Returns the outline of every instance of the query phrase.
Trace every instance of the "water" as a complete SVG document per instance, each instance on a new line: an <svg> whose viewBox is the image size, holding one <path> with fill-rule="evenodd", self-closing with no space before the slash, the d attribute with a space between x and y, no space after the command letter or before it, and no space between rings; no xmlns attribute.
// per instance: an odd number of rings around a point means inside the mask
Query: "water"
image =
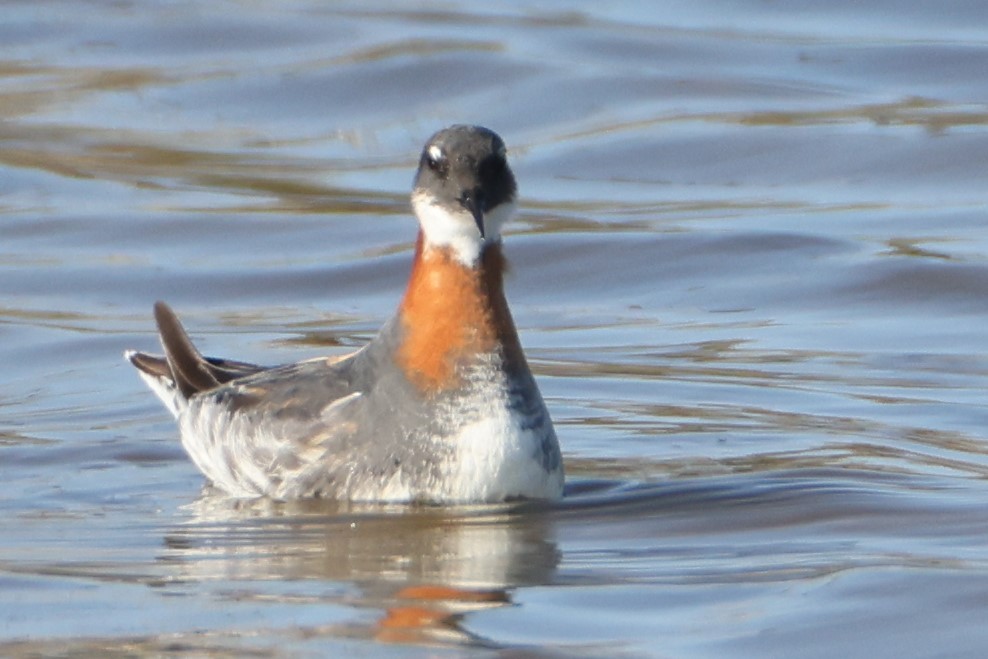
<svg viewBox="0 0 988 659"><path fill-rule="evenodd" d="M988 9L981 3L655 3L440 3L405 6L298 2L8 2L0 22L0 653L6 656L181 653L241 656L417 655L735 657L981 657L988 646L988 405L987 130ZM407 274L414 231L406 200L418 150L434 129L461 120L491 126L507 139L524 209L505 240L513 268L507 288L521 336L559 429L570 479L564 504L434 509L232 502L209 491L178 446L174 424L121 358L123 348L154 349L151 302L172 302L207 353L271 363L346 351L365 342L394 309Z"/></svg>

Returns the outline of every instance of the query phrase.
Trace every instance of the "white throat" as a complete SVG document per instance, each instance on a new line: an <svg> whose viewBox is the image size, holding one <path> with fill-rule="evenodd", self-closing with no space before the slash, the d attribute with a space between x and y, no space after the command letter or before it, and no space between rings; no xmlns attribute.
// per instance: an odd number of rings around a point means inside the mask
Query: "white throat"
<svg viewBox="0 0 988 659"><path fill-rule="evenodd" d="M464 209L455 211L437 203L432 196L420 191L415 191L411 198L413 210L420 223L424 238L424 248L449 247L460 262L469 267L476 265L484 245L499 242L501 238L501 229L514 213L516 206L515 202L503 203L484 216L485 237L482 238L472 215Z"/></svg>

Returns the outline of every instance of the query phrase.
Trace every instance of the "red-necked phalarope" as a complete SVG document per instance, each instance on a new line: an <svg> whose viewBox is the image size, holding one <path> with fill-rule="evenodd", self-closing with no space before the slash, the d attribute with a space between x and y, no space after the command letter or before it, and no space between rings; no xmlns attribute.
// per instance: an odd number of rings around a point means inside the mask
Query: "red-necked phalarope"
<svg viewBox="0 0 988 659"><path fill-rule="evenodd" d="M516 497L550 499L561 497L564 477L561 454L551 419L524 356L503 291L504 260L500 231L515 209L516 186L501 138L486 128L458 125L433 134L422 153L411 198L420 227L409 283L396 314L367 346L344 358L321 358L272 368L202 356L192 344L173 311L161 301L155 305L155 315L165 355L160 357L132 351L125 354L177 419L184 448L212 484L234 496L285 499L316 497L360 501L494 502Z"/></svg>

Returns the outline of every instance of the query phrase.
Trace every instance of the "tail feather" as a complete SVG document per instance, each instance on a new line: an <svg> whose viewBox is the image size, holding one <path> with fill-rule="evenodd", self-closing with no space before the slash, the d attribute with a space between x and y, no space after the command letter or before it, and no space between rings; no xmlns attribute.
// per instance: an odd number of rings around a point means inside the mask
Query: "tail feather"
<svg viewBox="0 0 988 659"><path fill-rule="evenodd" d="M129 350L124 353L125 358L133 364L138 370L139 375L173 415L178 418L182 411L187 405L187 398L183 396L176 386L167 362L164 358Z"/></svg>
<svg viewBox="0 0 988 659"><path fill-rule="evenodd" d="M133 351L126 351L124 357L142 372L152 377L161 378L172 379L172 374L167 362L164 358Z"/></svg>
<svg viewBox="0 0 988 659"><path fill-rule="evenodd" d="M166 359L176 386L184 397L188 398L195 394L218 386L220 382L210 370L209 364L194 346L181 324L176 314L163 302L159 301L154 304L154 313Z"/></svg>
<svg viewBox="0 0 988 659"><path fill-rule="evenodd" d="M205 357L195 348L176 315L165 303L158 301L153 308L165 356L161 357L134 351L126 351L125 356L140 372L142 376L174 412L179 400L186 400L197 393L211 389L229 381L261 371L264 367L243 362Z"/></svg>

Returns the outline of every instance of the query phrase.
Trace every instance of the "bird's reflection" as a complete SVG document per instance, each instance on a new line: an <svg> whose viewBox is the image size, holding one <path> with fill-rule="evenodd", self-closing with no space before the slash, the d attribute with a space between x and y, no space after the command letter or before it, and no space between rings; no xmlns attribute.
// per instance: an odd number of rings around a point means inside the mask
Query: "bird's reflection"
<svg viewBox="0 0 988 659"><path fill-rule="evenodd" d="M226 583L322 581L337 587L331 601L353 607L379 609L382 613L373 626L309 630L337 635L371 636L386 642L489 645L463 628L461 622L470 612L510 605L513 588L550 583L561 555L552 535L552 520L543 505L530 503L456 507L452 508L366 505L321 501L278 503L265 500L235 501L208 490L188 507L188 522L171 530L165 537L165 550L158 559L168 564L176 579L184 581Z"/></svg>

